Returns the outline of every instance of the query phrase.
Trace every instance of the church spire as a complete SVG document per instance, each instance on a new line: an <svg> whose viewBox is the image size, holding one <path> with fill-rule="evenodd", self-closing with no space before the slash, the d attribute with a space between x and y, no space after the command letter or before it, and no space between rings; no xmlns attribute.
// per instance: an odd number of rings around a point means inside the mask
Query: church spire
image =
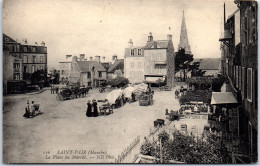
<svg viewBox="0 0 260 166"><path fill-rule="evenodd" d="M185 49L185 53L187 54L191 54L191 52L190 45L189 45L187 32L185 20L184 11L183 9L183 15L181 28L180 41L178 47L178 49L182 49L181 48Z"/></svg>

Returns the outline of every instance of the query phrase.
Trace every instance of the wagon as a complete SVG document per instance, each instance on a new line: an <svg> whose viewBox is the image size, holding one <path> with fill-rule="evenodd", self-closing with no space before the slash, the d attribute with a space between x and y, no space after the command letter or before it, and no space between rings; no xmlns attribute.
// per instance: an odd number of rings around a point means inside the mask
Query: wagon
<svg viewBox="0 0 260 166"><path fill-rule="evenodd" d="M68 99L72 99L76 98L76 96L72 90L68 88L64 88L62 89L61 89L59 93L58 93L56 97L58 101L62 101Z"/></svg>
<svg viewBox="0 0 260 166"><path fill-rule="evenodd" d="M149 93L149 94L144 93L140 95L139 100L139 104L140 106L144 106L153 105L153 93Z"/></svg>

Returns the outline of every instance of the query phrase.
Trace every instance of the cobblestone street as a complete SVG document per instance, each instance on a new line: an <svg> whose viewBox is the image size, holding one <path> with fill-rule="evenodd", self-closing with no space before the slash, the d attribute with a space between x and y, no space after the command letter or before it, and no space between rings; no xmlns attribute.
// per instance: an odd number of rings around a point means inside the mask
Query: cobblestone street
<svg viewBox="0 0 260 166"><path fill-rule="evenodd" d="M174 91L159 91L155 88L154 101L154 106L139 106L138 101L131 104L127 103L122 108L114 109L114 113L107 116L91 117L86 117L85 113L87 100L95 98L97 100L106 98L106 93L99 93L97 89L90 91L86 98L81 98L72 100L68 100L60 102L56 100L56 95L51 95L49 90L39 94L25 96L21 97L17 96L8 96L4 98L4 112L3 116L4 134L4 159L8 164L8 158L13 163L25 163L29 161L32 163L47 162L57 162L62 163L69 162L65 159L57 159L51 155L57 155L58 151L65 150L93 150L97 152L101 151L106 152L110 157L100 160L95 155L90 156L86 159L69 160L72 162L78 163L95 162L114 162L114 159L138 136L143 137L149 134L150 128L153 128L153 121L159 118L165 119L165 109L174 110L179 109L179 103L174 97ZM43 114L32 119L23 119L25 105L27 100L33 100L40 105ZM46 160L44 152L50 152L51 158Z"/></svg>

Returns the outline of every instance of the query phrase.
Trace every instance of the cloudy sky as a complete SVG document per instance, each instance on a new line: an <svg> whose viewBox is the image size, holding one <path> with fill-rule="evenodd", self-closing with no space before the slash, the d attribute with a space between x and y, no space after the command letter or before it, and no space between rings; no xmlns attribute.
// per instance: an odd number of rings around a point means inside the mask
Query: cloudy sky
<svg viewBox="0 0 260 166"><path fill-rule="evenodd" d="M87 57L96 55L105 56L110 60L113 54L117 54L119 58L123 58L124 54L124 49L128 46L128 42L131 37L135 46L144 46L147 40L147 34L151 31L155 40L162 40L167 39L167 34L172 34L175 51L178 47L180 36L181 22L184 9L189 41L194 58L220 57L219 43L221 18L223 18L223 3L226 2L226 10L227 16L237 10L233 0L190 0L188 1L176 0L88 0L5 0L3 3L3 33L19 41L26 39L30 43L45 41L48 51L48 64L49 68L56 67L59 61L65 60L65 55L70 54L74 55L85 54Z"/></svg>

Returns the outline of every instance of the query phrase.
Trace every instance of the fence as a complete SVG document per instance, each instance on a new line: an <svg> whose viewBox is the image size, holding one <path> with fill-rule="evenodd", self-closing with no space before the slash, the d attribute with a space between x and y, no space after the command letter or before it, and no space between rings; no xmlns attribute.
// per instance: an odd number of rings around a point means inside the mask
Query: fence
<svg viewBox="0 0 260 166"><path fill-rule="evenodd" d="M140 149L140 136L136 136L138 137L125 149L124 150L118 157L119 158L115 159L115 163L131 163L138 157Z"/></svg>

